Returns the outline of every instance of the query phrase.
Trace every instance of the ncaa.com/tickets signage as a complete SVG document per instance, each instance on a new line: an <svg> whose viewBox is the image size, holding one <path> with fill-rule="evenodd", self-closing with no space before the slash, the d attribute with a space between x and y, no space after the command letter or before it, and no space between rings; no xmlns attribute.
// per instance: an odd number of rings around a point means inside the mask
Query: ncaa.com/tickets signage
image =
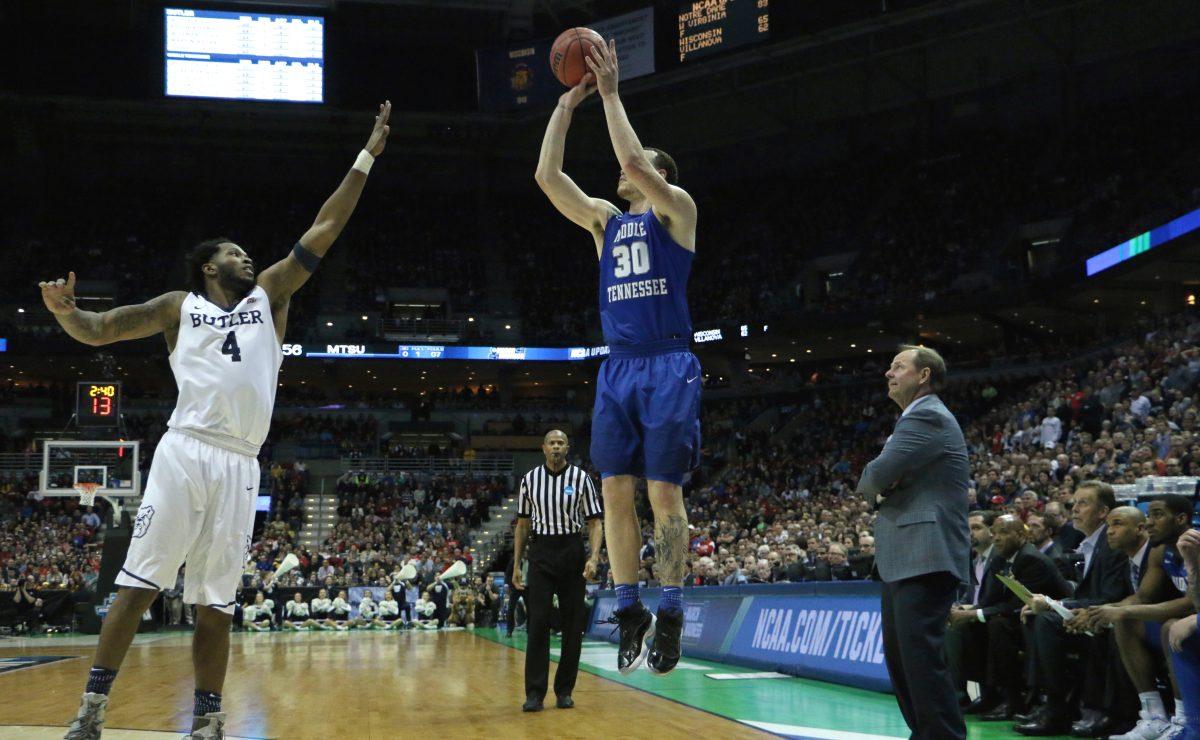
<svg viewBox="0 0 1200 740"><path fill-rule="evenodd" d="M689 588L684 590L685 626L681 641L685 658L689 656L838 683L878 691L892 691L883 655L879 584L871 582L849 582ZM613 642L612 625L594 623L607 618L615 607L615 598L610 591L598 592L588 636ZM649 609L656 609L660 589L643 591L643 601Z"/></svg>

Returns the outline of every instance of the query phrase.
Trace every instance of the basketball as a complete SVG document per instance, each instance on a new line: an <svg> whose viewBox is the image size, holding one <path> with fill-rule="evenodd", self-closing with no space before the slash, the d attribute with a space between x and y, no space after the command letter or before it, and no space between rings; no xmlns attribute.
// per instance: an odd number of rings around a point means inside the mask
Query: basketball
<svg viewBox="0 0 1200 740"><path fill-rule="evenodd" d="M562 32L553 43L550 55L550 64L554 75L566 87L575 87L589 70L584 56L592 53L592 47L605 45L603 37L592 29L584 27L575 27Z"/></svg>

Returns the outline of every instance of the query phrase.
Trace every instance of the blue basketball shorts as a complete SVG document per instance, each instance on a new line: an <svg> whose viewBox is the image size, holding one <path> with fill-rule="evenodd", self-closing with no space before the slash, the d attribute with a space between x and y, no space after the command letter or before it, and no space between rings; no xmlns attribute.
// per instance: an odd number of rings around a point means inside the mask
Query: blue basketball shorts
<svg viewBox="0 0 1200 740"><path fill-rule="evenodd" d="M646 356L628 356L615 352L603 362L598 374L592 423L591 460L605 478L617 475L629 475L681 485L685 474L699 465L701 439L699 415L701 396L700 364L692 352L684 350Z"/></svg>

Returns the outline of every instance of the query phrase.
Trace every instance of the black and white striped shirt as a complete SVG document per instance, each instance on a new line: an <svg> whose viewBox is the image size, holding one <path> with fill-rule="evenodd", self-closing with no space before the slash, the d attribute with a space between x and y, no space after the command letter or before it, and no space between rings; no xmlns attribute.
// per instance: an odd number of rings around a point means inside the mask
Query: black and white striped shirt
<svg viewBox="0 0 1200 740"><path fill-rule="evenodd" d="M521 479L517 513L518 517L532 517L534 535L557 535L578 533L583 526L584 520L602 517L602 510L596 490L588 474L577 466L569 465L557 473L553 473L543 464L530 471Z"/></svg>

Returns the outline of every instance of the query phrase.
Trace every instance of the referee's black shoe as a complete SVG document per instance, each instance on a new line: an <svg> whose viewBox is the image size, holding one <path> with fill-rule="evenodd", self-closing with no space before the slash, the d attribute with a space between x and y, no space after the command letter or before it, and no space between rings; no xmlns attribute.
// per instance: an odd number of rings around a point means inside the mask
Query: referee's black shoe
<svg viewBox="0 0 1200 740"><path fill-rule="evenodd" d="M681 655L680 640L684 617L682 609L659 609L656 621L656 629L646 661L648 669L653 675L665 675L675 668Z"/></svg>
<svg viewBox="0 0 1200 740"><path fill-rule="evenodd" d="M557 708L562 709L569 709L574 708L574 702L572 697L569 693L564 695L557 696L556 703Z"/></svg>
<svg viewBox="0 0 1200 740"><path fill-rule="evenodd" d="M616 624L620 634L618 657L618 670L621 675L629 675L641 665L646 656L648 645L647 641L654 635L654 616L640 601L622 610L617 610L604 622Z"/></svg>
<svg viewBox="0 0 1200 740"><path fill-rule="evenodd" d="M522 711L527 712L538 712L543 710L543 698L532 693L527 695L527 698L522 707Z"/></svg>

